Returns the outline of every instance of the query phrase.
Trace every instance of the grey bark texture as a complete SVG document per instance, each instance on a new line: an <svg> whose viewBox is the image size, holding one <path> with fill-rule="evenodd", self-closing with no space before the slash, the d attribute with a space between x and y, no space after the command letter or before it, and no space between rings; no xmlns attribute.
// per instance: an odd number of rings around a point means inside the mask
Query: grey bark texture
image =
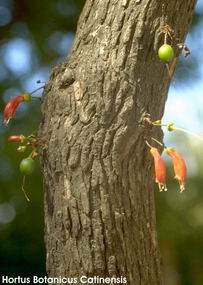
<svg viewBox="0 0 203 285"><path fill-rule="evenodd" d="M145 137L152 135L158 138L162 136L160 131L143 127L139 122L144 112L149 112L153 120L162 118L170 80L166 66L157 57L157 49L164 41L159 29L166 23L170 25L182 41L188 31L194 8L195 0L87 0L78 23L77 33L71 53L62 64L55 67L45 89L43 101L43 118L40 129L41 135L47 139L47 146L42 153L45 199L45 237L47 253L47 271L49 276L77 277L82 276L127 277L127 285L157 285L162 284L160 269L160 259L157 243L155 221L153 165L148 148L145 143Z"/></svg>

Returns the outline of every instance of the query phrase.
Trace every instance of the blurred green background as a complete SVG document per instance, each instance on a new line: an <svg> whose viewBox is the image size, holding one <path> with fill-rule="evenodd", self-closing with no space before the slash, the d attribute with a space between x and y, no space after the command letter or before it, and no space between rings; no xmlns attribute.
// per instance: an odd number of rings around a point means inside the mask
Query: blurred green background
<svg viewBox="0 0 203 285"><path fill-rule="evenodd" d="M2 113L6 102L13 96L25 91L29 92L40 86L36 85L37 80L48 80L51 68L64 59L71 47L79 14L85 1L75 0L45 0L41 1L11 0L0 0L0 109ZM42 180L39 167L35 173L27 179L25 188L32 202L27 203L21 191L22 176L19 172L19 163L28 153L22 154L16 152L16 144L7 143L7 137L11 134L30 134L37 130L40 119L40 105L38 101L34 101L31 105L21 105L16 117L8 127L3 126L1 113L0 126L0 275L21 276L45 275L45 251L43 237L43 199ZM160 193L155 185L157 212L158 239L160 243L165 280L165 285L203 285L203 279L203 179L202 175L203 165L202 145L197 140L181 134L166 135L165 142L171 146L176 146L179 152L183 154L187 162L189 170L187 189L184 194L179 194L177 184L173 179L174 175L170 165L168 171L168 193ZM187 60L181 59L169 93L169 98L166 105L165 120L172 120L176 123L201 133L202 112L201 111L202 95L200 91L203 77L202 52L203 8L202 1L198 1L192 27L188 36L188 44L192 51L192 55ZM40 90L36 96L41 96Z"/></svg>

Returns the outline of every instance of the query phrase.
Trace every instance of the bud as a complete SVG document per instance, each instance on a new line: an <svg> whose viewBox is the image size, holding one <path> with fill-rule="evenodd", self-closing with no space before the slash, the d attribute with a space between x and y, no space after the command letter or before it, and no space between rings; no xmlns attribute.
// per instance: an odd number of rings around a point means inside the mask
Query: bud
<svg viewBox="0 0 203 285"><path fill-rule="evenodd" d="M12 98L6 105L4 111L4 123L7 125L11 119L15 116L16 110L20 103L24 101L26 102L30 102L32 100L32 96L28 93L23 93L25 94L18 95Z"/></svg>
<svg viewBox="0 0 203 285"><path fill-rule="evenodd" d="M174 123L170 122L172 123L168 123L167 126L167 130L171 132L174 130Z"/></svg>
<svg viewBox="0 0 203 285"><path fill-rule="evenodd" d="M17 149L17 151L22 153L25 152L27 147L25 146L19 146Z"/></svg>
<svg viewBox="0 0 203 285"><path fill-rule="evenodd" d="M175 174L175 179L177 179L179 183L180 187L180 192L183 192L185 189L185 185L187 174L187 169L185 161L181 156L180 154L176 152L173 148L166 148L166 152L172 159L173 166Z"/></svg>
<svg viewBox="0 0 203 285"><path fill-rule="evenodd" d="M32 98L31 94L27 93L23 93L22 95L24 99L25 102L29 102L33 99Z"/></svg>
<svg viewBox="0 0 203 285"><path fill-rule="evenodd" d="M23 143L25 139L25 136L21 135L11 135L13 136L9 136L8 139L9 142L18 142Z"/></svg>
<svg viewBox="0 0 203 285"><path fill-rule="evenodd" d="M165 162L161 156L157 148L153 147L151 147L150 152L152 155L154 159L155 175L155 180L158 185L160 192L164 190L165 191L167 191L166 184L166 169Z"/></svg>

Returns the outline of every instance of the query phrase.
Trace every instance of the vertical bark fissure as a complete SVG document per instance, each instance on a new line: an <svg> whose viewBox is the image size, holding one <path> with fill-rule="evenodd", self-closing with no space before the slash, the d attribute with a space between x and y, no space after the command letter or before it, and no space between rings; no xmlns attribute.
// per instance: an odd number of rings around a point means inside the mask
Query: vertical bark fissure
<svg viewBox="0 0 203 285"><path fill-rule="evenodd" d="M50 276L122 276L127 277L128 285L158 285L162 283L161 278L156 236L152 172L152 164L144 142L147 131L138 123L144 111L148 111L154 119L162 118L169 81L167 70L157 58L156 53L162 39L158 30L167 17L167 23L177 30L181 39L184 37L189 25L195 1L180 1L180 7L184 13L184 17L179 17L179 11L174 10L178 1L153 0L129 1L103 0L93 1L87 0L79 21L77 34L71 54L63 64L54 69L51 79L46 88L43 106L44 117L41 126L41 134L48 139L48 147L44 152L42 160L44 173L45 197L45 214L47 258L47 269ZM152 134L161 138L161 134L152 128Z"/></svg>

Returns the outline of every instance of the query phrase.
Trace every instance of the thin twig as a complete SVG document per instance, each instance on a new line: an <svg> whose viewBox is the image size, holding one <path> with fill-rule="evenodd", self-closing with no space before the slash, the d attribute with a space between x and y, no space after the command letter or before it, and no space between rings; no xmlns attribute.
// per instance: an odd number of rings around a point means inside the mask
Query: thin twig
<svg viewBox="0 0 203 285"><path fill-rule="evenodd" d="M198 139L203 143L203 137L202 137L195 133L190 131L183 128L175 127L173 127L173 130L178 131L180 131L193 136L197 138Z"/></svg>
<svg viewBox="0 0 203 285"><path fill-rule="evenodd" d="M36 89L29 94L33 94L39 90L43 89L44 87L45 89L45 85L43 86L42 86Z"/></svg>

